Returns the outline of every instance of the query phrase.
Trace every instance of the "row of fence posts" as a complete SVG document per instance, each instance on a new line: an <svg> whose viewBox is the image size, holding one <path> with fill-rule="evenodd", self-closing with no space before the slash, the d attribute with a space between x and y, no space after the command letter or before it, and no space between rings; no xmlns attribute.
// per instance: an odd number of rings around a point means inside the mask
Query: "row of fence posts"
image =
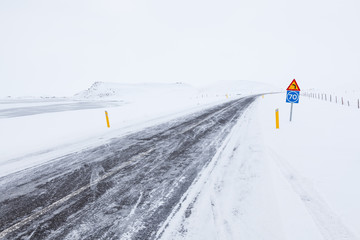
<svg viewBox="0 0 360 240"><path fill-rule="evenodd" d="M304 92L306 93L302 94L310 98L314 98L316 99L323 100L327 101L327 94L321 93L310 93ZM342 105L346 104L346 102L344 102L344 98L342 97L341 96L341 105ZM358 98L357 100L357 106L359 110L360 108L360 101ZM333 97L330 93L329 96L329 101L331 102L333 101ZM338 96L334 96L335 98L335 103L338 103L338 99L340 101L338 98ZM347 99L347 105L350 106L350 101L348 100Z"/></svg>

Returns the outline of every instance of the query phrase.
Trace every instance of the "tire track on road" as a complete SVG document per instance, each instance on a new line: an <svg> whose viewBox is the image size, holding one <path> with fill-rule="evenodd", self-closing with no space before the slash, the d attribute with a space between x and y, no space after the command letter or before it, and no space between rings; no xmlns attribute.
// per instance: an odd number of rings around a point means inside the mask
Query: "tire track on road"
<svg viewBox="0 0 360 240"><path fill-rule="evenodd" d="M134 162L135 158L139 158L143 157L153 151L153 149L151 149L147 151L139 154L132 159L116 168L114 170L103 175L89 184L85 186L84 186L59 200L37 212L17 223L9 228L5 229L4 231L0 232L0 239L4 238L7 235L17 230L27 224L31 222L42 215L43 215L64 203L70 199L82 193L93 186L117 173L122 169L128 166Z"/></svg>
<svg viewBox="0 0 360 240"><path fill-rule="evenodd" d="M277 154L272 149L268 148L268 151L279 168L281 172L285 178L289 183L294 191L298 196L310 214L311 216L325 240L359 240L355 236L346 226L336 214L332 210L315 190L311 187L306 185L302 177L290 166L288 162Z"/></svg>
<svg viewBox="0 0 360 240"><path fill-rule="evenodd" d="M207 164L244 110L254 101L255 97L249 97L232 101L164 124L158 125L118 139L113 139L103 146L67 156L63 159L46 164L38 168L28 170L12 176L15 185L20 184L22 189L30 187L29 194L23 195L15 192L17 187L10 186L11 191L9 199L5 197L5 206L0 200L0 210L6 210L0 215L0 219L10 219L0 225L0 239L7 236L13 239L27 238L32 239L54 239L70 237L95 239L102 238L118 239L125 236L138 239L151 239L162 221L164 221L173 208L201 170ZM131 226L121 219L132 219ZM9 187L5 186L0 187L0 192ZM12 218L9 213L16 213ZM100 176L96 180L93 176ZM22 216L21 209L25 210ZM31 175L35 173L41 176ZM95 191L100 191L98 195ZM105 221L102 216L106 217Z"/></svg>

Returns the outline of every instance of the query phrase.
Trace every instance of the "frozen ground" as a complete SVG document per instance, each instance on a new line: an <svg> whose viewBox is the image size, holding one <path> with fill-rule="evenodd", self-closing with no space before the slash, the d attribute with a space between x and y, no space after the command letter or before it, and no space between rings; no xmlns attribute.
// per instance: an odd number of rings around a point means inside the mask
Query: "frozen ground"
<svg viewBox="0 0 360 240"><path fill-rule="evenodd" d="M358 187L360 166L359 132L360 111L353 108L346 108L312 99L301 97L300 103L294 106L293 122L289 122L290 105L285 103L285 94L273 94L260 98L249 114L244 115L209 165L200 175L189 189L157 235L160 239L309 239L359 239L360 233L360 191ZM280 129L275 129L275 108L280 108Z"/></svg>
<svg viewBox="0 0 360 240"><path fill-rule="evenodd" d="M326 90L322 89L311 89L303 91L302 90L302 94L305 94L310 95L314 98L320 99L320 100L329 102L330 103L339 105L343 105L348 107L359 108L360 104L360 89L355 88L350 90L338 89L330 89Z"/></svg>
<svg viewBox="0 0 360 240"><path fill-rule="evenodd" d="M118 85L98 83L72 99L52 100L45 102L35 100L1 101L0 110L8 114L10 108L45 109L45 113L25 114L0 118L1 142L0 169L0 210L1 227L0 236L9 238L52 239L60 237L68 239L188 239L341 239L360 239L360 191L358 187L360 167L359 131L360 110L354 107L347 107L301 96L300 103L294 106L293 122L289 122L290 105L285 103L285 93L239 99L247 94L266 91L266 87L255 90L248 85L232 92L223 86L200 91L180 84L168 86L156 84L155 90L148 92L149 87L127 86L127 96L121 99L122 91ZM72 111L46 111L84 102L92 108L78 108ZM280 129L275 129L275 108L280 108ZM111 128L106 129L104 110L109 111Z"/></svg>

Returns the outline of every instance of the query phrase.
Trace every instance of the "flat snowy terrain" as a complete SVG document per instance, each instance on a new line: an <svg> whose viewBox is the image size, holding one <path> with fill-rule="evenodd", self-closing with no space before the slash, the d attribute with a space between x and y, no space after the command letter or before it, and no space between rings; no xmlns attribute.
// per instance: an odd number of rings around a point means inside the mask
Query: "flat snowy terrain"
<svg viewBox="0 0 360 240"><path fill-rule="evenodd" d="M285 103L285 93L267 94L262 97L262 93L275 90L243 82L239 88L214 87L199 90L184 84L123 85L103 83L96 83L87 90L78 94L72 99L22 100L1 100L0 105L0 142L1 146L0 167L0 239L263 239L360 239L360 191L358 187L360 167L359 131L360 109L302 96L299 104L294 104L293 121L289 122L290 104ZM280 129L275 129L275 108L280 109ZM104 110L109 112L111 128L106 127Z"/></svg>
<svg viewBox="0 0 360 240"><path fill-rule="evenodd" d="M360 166L359 129L357 125L360 120L360 110L323 101L301 97L300 102L294 106L293 122L289 122L290 104L285 104L285 94L266 95L264 99L260 98L234 128L212 161L190 188L157 234L162 239L360 239L360 191L358 187ZM280 129L275 129L275 108L280 108Z"/></svg>

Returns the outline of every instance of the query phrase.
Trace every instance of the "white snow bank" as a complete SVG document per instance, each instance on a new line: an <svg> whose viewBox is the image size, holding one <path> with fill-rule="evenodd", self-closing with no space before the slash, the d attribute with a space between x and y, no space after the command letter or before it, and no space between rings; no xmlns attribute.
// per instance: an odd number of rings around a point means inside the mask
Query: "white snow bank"
<svg viewBox="0 0 360 240"><path fill-rule="evenodd" d="M348 107L356 108L360 108L360 89L353 89L349 90L337 89L328 90L318 89L309 89L311 90L306 90L302 92L303 95L309 97L332 104L342 105Z"/></svg>
<svg viewBox="0 0 360 240"><path fill-rule="evenodd" d="M163 239L279 239L333 239L342 240L359 238L360 220L360 191L358 187L360 167L359 132L357 124L360 120L360 111L353 108L346 108L302 97L299 104L294 105L293 122L289 122L290 104L285 104L285 94L266 95L264 99L260 97L256 106L245 116L240 121L217 154L184 196L182 201L157 234ZM280 129L275 129L275 108L280 108Z"/></svg>
<svg viewBox="0 0 360 240"><path fill-rule="evenodd" d="M333 239L345 239L346 234L341 232L350 232L360 237L360 189L356 186L360 179L360 150L359 146L360 138L360 109L352 108L302 96L299 104L294 104L293 115L293 122L289 122L290 104L285 103L285 94L269 95L263 98L261 110L262 128L264 135L264 141L268 147L285 174L292 176L297 181L290 181L298 193L307 194L308 200L308 209L313 215L314 220L322 231L324 236L333 235ZM275 108L280 108L280 129L275 130ZM342 227L346 227L346 231Z"/></svg>
<svg viewBox="0 0 360 240"><path fill-rule="evenodd" d="M282 176L279 170L267 155L266 145L262 142L261 121L252 108L246 115L242 117L209 165L201 174L195 183L183 197L182 201L157 234L163 239L197 239L201 240L218 239L243 239L252 240L267 239L271 240L292 239L322 239L315 224L299 199L293 192L290 186Z"/></svg>

